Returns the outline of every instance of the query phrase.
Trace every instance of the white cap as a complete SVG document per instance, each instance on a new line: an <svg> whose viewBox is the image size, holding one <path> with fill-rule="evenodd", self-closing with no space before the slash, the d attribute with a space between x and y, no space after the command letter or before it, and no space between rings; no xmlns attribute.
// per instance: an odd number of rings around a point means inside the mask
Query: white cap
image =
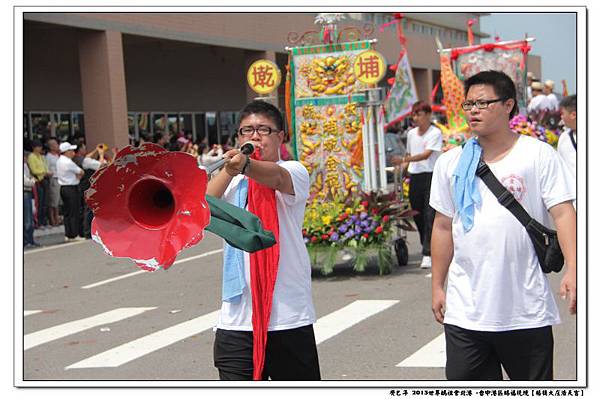
<svg viewBox="0 0 600 399"><path fill-rule="evenodd" d="M59 148L61 153L63 153L70 150L74 150L78 147L75 145L71 145L71 144L67 142L64 142L60 144Z"/></svg>
<svg viewBox="0 0 600 399"><path fill-rule="evenodd" d="M534 90L540 90L540 92L543 88L543 86L541 82L534 82L531 84L531 88Z"/></svg>

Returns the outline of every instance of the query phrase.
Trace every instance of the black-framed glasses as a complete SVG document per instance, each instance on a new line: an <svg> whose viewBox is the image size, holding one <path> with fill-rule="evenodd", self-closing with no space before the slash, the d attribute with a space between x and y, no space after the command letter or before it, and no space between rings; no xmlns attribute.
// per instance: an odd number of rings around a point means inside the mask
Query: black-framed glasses
<svg viewBox="0 0 600 399"><path fill-rule="evenodd" d="M474 106L478 109L485 109L487 108L489 104L501 101L505 101L507 99L505 98L496 98L498 99L488 100L464 101L461 105L463 110L468 111L470 111L473 107Z"/></svg>
<svg viewBox="0 0 600 399"><path fill-rule="evenodd" d="M238 133L241 135L245 136L249 136L253 135L255 131L258 132L259 135L263 136L267 136L275 132L275 133L279 131L278 129L269 127L269 126L260 125L256 127L252 126L244 126L240 128L239 127Z"/></svg>

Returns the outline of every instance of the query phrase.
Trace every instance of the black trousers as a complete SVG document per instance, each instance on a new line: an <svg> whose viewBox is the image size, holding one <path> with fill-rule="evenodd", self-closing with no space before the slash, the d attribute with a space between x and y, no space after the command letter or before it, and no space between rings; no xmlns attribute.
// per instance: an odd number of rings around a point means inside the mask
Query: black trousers
<svg viewBox="0 0 600 399"><path fill-rule="evenodd" d="M81 205L79 193L79 189L77 185L70 186L60 186L60 193L63 203L65 234L66 238L74 238L78 236L80 228L80 207Z"/></svg>
<svg viewBox="0 0 600 399"><path fill-rule="evenodd" d="M321 380L320 371L313 326L311 325L294 329L268 332L264 367L262 375L262 380ZM253 374L253 350L252 331L238 331L217 329L214 344L214 365L218 368L220 380L252 380Z"/></svg>
<svg viewBox="0 0 600 399"><path fill-rule="evenodd" d="M453 325L445 324L446 351L447 355L446 376L448 380L503 380L501 365L511 380L553 380L553 335L551 326L539 328L506 331L502 332L486 332L467 330Z"/></svg>
<svg viewBox="0 0 600 399"><path fill-rule="evenodd" d="M422 247L422 255L427 256L431 255L430 243L433 224L435 213L434 209L429 204L430 190L432 175L431 171L423 173L413 174L410 176L409 201L412 209L420 212L413 217L418 230Z"/></svg>

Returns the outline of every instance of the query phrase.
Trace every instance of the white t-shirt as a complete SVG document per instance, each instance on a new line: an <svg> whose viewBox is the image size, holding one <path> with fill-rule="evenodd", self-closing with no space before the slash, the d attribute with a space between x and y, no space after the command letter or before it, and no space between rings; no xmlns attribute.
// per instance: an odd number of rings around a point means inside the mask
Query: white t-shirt
<svg viewBox="0 0 600 399"><path fill-rule="evenodd" d="M449 269L446 296L446 310L444 323L478 331L501 331L536 328L560 323L559 313L547 278L541 270L533 245L524 227L497 199L481 179L477 178L477 184L482 200L481 206L475 208L473 228L468 232L464 231L462 223L455 210L452 176L460 157L463 148L457 147L441 155L437 163L432 178L430 204L435 210L451 218L454 253ZM514 195L529 214L539 222L550 227L550 218L547 209L562 202L571 201L575 198L557 154L551 146L533 138L521 135L513 148L505 158L488 166L498 179Z"/></svg>
<svg viewBox="0 0 600 399"><path fill-rule="evenodd" d="M56 165L60 155L55 154L51 152L49 152L45 155L47 162L48 166L48 170L53 173L53 178L56 178L57 170Z"/></svg>
<svg viewBox="0 0 600 399"><path fill-rule="evenodd" d="M408 173L415 174L429 172L433 172L435 163L440 156L443 145L442 131L432 124L423 135L418 135L419 128L417 127L410 130L407 135L407 152L411 155L421 154L427 150L432 150L433 152L430 157L424 160L416 162L410 162L408 169Z"/></svg>
<svg viewBox="0 0 600 399"><path fill-rule="evenodd" d="M552 106L549 99L548 99L546 95L542 94L538 94L538 95L532 98L527 109L529 113L530 112L540 112L544 110L549 110L553 107Z"/></svg>
<svg viewBox="0 0 600 399"><path fill-rule="evenodd" d="M565 164L572 180L575 181L576 177L576 150L571 141L570 135L571 129L567 129L560 134L557 147L557 150L560 157ZM575 143L576 141L576 135L574 135Z"/></svg>
<svg viewBox="0 0 600 399"><path fill-rule="evenodd" d="M303 240L302 231L306 202L309 195L309 176L305 167L297 161L279 161L278 165L288 170L291 176L295 195L290 195L275 191L279 224L279 233L280 259L273 296L272 308L268 330L270 331L291 329L313 324L316 319L315 311L312 299L311 278L311 267L309 257ZM250 285L250 258L248 253L244 252L245 286L239 303L222 302L217 328L229 330L252 331L252 301ZM230 203L235 204L235 197L239 182L246 177L242 175L236 175L224 193L223 199Z"/></svg>
<svg viewBox="0 0 600 399"><path fill-rule="evenodd" d="M85 157L82 162L82 167L85 169L97 170L101 167L101 162L92 158L86 157Z"/></svg>
<svg viewBox="0 0 600 399"><path fill-rule="evenodd" d="M68 185L78 185L80 178L77 177L77 174L83 171L69 158L63 155L61 155L57 162L57 173L58 181L59 185L63 186Z"/></svg>
<svg viewBox="0 0 600 399"><path fill-rule="evenodd" d="M549 104L550 106L550 110L554 111L558 111L559 109L559 103L558 99L554 93L551 93L546 96Z"/></svg>

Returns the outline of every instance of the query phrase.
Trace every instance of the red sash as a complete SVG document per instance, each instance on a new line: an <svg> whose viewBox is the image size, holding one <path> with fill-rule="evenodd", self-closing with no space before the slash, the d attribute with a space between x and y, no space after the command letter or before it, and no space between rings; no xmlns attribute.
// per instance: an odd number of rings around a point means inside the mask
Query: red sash
<svg viewBox="0 0 600 399"><path fill-rule="evenodd" d="M277 242L274 246L250 254L250 276L252 296L253 355L253 363L254 369L253 380L261 380L264 363L268 329L271 312L274 287L277 275L279 260L279 226L275 194L275 190L249 179L248 200L248 210L260 219L264 229L272 231Z"/></svg>

